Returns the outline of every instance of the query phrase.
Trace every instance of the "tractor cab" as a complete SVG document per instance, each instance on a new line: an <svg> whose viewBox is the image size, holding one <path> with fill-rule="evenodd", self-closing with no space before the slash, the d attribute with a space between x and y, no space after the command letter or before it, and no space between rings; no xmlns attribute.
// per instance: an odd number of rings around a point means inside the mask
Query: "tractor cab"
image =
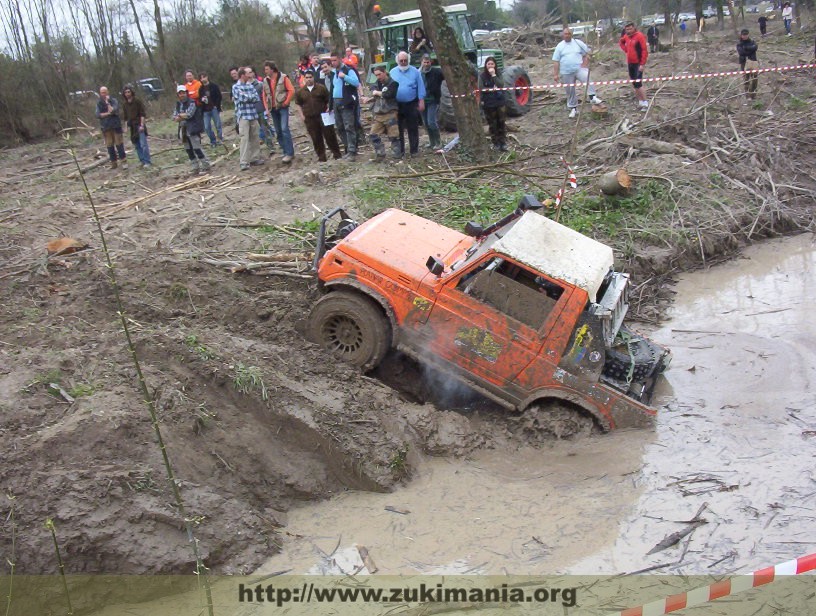
<svg viewBox="0 0 816 616"><path fill-rule="evenodd" d="M409 52L415 28L419 27L427 31L423 24L422 15L418 9L381 17L379 24L367 31L379 33L382 51L376 54L367 74L367 82L371 84L376 80L372 72L375 67L385 67L388 71L396 65L396 55L401 51ZM493 55L501 69L503 62L503 53L499 50L484 51L479 48L474 38L468 21L466 3L443 7L448 17L448 23L454 31L460 47L471 62L477 66L482 66L484 58ZM411 54L411 64L418 67L423 53ZM430 52L434 64L438 64L435 51Z"/></svg>

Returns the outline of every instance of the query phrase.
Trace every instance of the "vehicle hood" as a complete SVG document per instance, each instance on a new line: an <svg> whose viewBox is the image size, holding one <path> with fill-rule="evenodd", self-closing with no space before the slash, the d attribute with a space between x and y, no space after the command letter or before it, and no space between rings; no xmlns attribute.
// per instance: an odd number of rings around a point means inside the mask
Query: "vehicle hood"
<svg viewBox="0 0 816 616"><path fill-rule="evenodd" d="M443 261L447 267L474 242L472 238L434 222L397 209L389 209L362 224L337 245L335 249L367 265L371 268L412 288L416 288L419 283L429 272L426 265L429 257L433 256Z"/></svg>

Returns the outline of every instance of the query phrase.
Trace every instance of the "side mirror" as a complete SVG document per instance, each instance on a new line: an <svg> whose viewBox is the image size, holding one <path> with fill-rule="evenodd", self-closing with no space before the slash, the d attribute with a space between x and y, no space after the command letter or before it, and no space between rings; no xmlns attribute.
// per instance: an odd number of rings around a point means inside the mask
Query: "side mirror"
<svg viewBox="0 0 816 616"><path fill-rule="evenodd" d="M470 237L480 237L484 230L483 226L477 223L471 221L471 222L466 223L464 231L465 234Z"/></svg>
<svg viewBox="0 0 816 616"><path fill-rule="evenodd" d="M426 266L430 273L438 277L443 273L444 269L444 263L440 260L435 257L430 256L426 262Z"/></svg>

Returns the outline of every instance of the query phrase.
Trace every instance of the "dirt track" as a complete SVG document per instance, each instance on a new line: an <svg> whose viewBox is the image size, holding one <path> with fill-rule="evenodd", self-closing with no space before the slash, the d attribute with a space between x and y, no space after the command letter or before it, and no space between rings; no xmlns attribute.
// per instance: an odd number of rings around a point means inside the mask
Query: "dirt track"
<svg viewBox="0 0 816 616"><path fill-rule="evenodd" d="M398 393L381 382L326 360L322 352L303 340L297 329L316 295L314 283L236 274L201 263L201 256L224 257L272 247L293 250L280 235L272 239L240 224L260 221L272 225L312 219L315 203L323 210L352 202L349 185L338 188L351 174L380 174L383 168L338 164L317 169L306 147L290 170L277 162L238 178L234 157L218 162L211 182L186 191L168 193L105 218L105 227L140 356L160 410L162 426L190 513L200 518L196 531L210 566L220 572L249 572L276 551L288 509L296 502L321 499L346 488L385 491L409 477L418 451L451 456L500 442L511 430L505 418L486 410L486 420L474 429L458 413L418 404L424 392ZM172 506L148 416L138 395L86 199L78 180L65 177L71 168L64 143L54 142L4 151L0 157L2 254L0 277L0 432L3 436L0 486L14 497L18 572L49 573L56 567L44 519L54 519L69 572L190 572L191 553ZM777 182L813 187L813 115L785 107L770 90L763 92L778 114L766 124L770 156L779 158ZM183 182L186 168L175 151L163 153L157 175L95 169L86 174L90 189L103 212L139 195ZM512 125L523 154L538 156L533 165L555 165L564 145L562 100L541 98L543 105ZM584 155L585 172L607 169L629 159L629 168L640 173L673 174L705 185L717 167L688 166L678 155L654 156L613 144ZM650 115L673 121L650 132L654 137L703 148L706 134L698 118L678 121L693 95L672 99L669 85ZM778 200L760 216L756 238L809 225L813 198L780 186ZM636 246L622 261L642 279L700 264L696 251ZM733 252L739 243L717 227L729 212L695 213L701 250L711 260ZM604 92L614 116L586 126L584 142L606 137L619 120L641 121L627 89ZM63 233L87 241L95 250L46 263L44 243ZM694 68L708 68L703 46L654 59L656 74L694 63ZM792 91L813 107L812 75L762 80ZM765 117L763 110L738 110L732 115L737 129L747 135ZM414 380L398 362L379 378L397 386ZM263 383L242 394L234 382L254 366ZM80 161L89 162L97 146L96 137L76 139ZM10 500L3 503L2 552L9 550ZM616 56L599 63L598 76L620 77ZM549 63L528 58L535 81L549 76ZM748 177L752 163L735 149L735 172ZM706 189L721 195L734 194L733 186L713 183ZM48 384L56 383L77 399L71 404ZM174 145L157 135L152 142L155 152ZM750 226L755 216L740 213L735 228ZM712 40L707 49L731 47L730 41ZM799 56L780 47L779 63ZM787 165L799 155L803 164Z"/></svg>

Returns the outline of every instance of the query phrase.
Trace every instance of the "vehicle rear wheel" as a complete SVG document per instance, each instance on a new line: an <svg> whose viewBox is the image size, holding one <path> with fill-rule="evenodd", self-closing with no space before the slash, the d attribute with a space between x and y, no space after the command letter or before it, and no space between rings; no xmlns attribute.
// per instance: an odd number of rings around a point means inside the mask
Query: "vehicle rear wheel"
<svg viewBox="0 0 816 616"><path fill-rule="evenodd" d="M307 335L309 339L321 345L337 358L352 364L366 371L374 368L380 363L390 347L390 327L381 310L369 299L359 294L338 291L330 293L319 300L312 310L307 325Z"/></svg>
<svg viewBox="0 0 816 616"><path fill-rule="evenodd" d="M514 88L505 92L506 99L507 115L513 117L521 116L530 111L533 95L533 91L529 89L531 82L530 78L526 71L523 67L516 65L505 68L502 74L503 87Z"/></svg>
<svg viewBox="0 0 816 616"><path fill-rule="evenodd" d="M583 410L564 401L557 399L548 399L535 402L523 411L518 420L521 432L536 441L556 439L568 439L584 437L589 435L595 426L594 418Z"/></svg>

